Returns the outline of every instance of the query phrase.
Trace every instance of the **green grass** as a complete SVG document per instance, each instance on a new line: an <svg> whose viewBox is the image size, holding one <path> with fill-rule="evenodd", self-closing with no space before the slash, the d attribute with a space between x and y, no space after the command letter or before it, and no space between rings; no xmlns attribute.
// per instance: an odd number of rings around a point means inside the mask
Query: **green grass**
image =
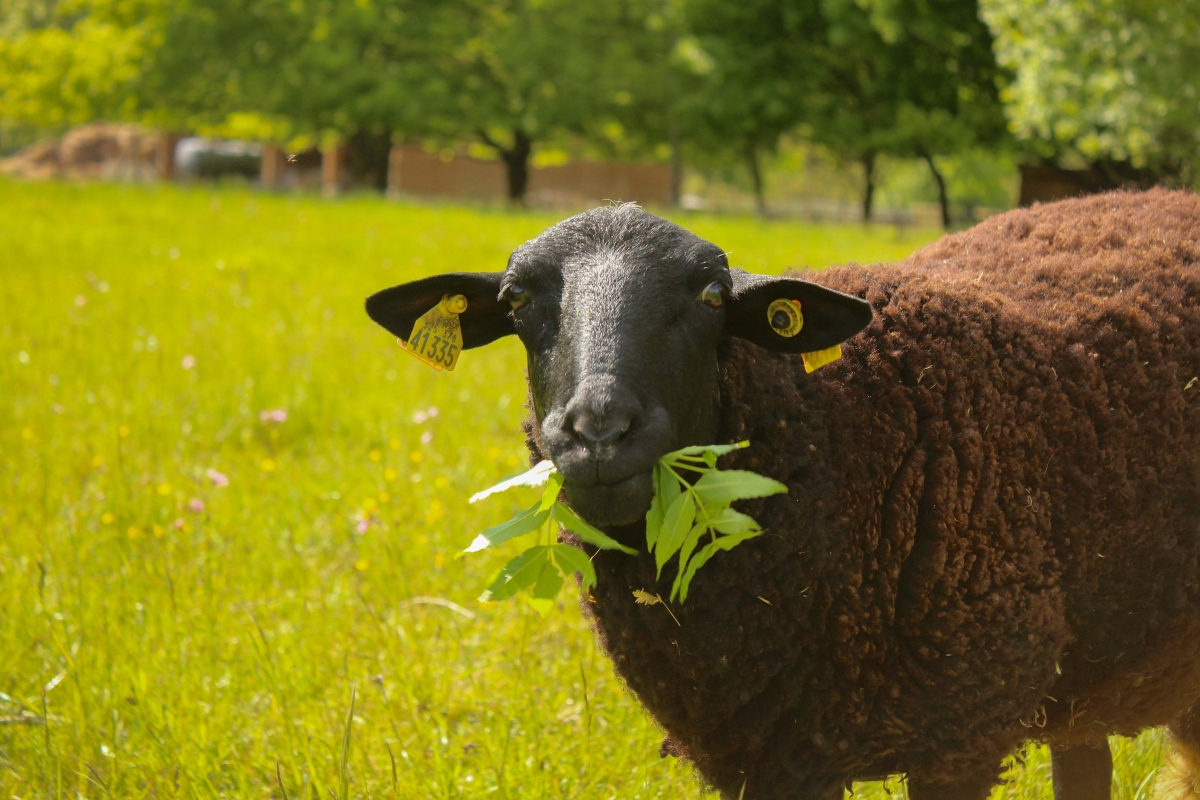
<svg viewBox="0 0 1200 800"><path fill-rule="evenodd" d="M688 767L657 756L659 732L617 681L582 621L570 590L544 622L523 601L483 606L474 599L509 552L453 559L478 531L522 506L523 494L469 507L465 497L522 466L523 354L512 340L463 355L454 374L435 373L405 354L363 315L362 299L379 288L439 271L501 269L509 250L556 220L547 214L402 206L363 197L333 202L196 188L0 184L0 596L0 797L90 797L487 798L703 798ZM933 234L699 216L684 223L732 251L733 263L754 270L903 257ZM1138 782L1156 768L1159 740L1152 735L1121 746L1118 797L1146 797ZM1050 798L1045 753L1035 749L999 798ZM282 424L259 420L268 409L286 409ZM855 796L884 797L883 785L865 785ZM228 475L229 486L214 486L209 469Z"/></svg>

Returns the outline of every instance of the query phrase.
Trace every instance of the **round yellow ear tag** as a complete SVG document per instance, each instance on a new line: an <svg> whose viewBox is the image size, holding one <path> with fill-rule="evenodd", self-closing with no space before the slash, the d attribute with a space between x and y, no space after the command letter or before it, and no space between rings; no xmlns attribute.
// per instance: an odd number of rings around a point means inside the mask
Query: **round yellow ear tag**
<svg viewBox="0 0 1200 800"><path fill-rule="evenodd" d="M785 298L781 298L772 302L767 309L767 316L769 324L778 335L790 338L799 333L803 327L804 322L799 301Z"/></svg>

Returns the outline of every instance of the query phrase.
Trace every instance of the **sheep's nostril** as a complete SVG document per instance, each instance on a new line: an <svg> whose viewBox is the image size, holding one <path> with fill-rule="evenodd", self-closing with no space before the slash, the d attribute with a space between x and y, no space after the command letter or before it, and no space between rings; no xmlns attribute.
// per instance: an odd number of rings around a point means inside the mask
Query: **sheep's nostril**
<svg viewBox="0 0 1200 800"><path fill-rule="evenodd" d="M573 428L576 434L584 443L590 452L597 453L607 450L628 431L632 423L632 416L609 417L600 421L589 415L581 415L574 420Z"/></svg>

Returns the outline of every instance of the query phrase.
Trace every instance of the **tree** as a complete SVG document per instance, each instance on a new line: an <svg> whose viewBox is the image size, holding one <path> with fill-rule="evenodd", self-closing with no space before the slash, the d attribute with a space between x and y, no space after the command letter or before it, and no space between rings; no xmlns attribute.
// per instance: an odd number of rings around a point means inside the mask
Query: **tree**
<svg viewBox="0 0 1200 800"><path fill-rule="evenodd" d="M69 3L0 3L0 119L57 129L99 118L135 119L139 110L135 95L147 59L151 57L160 38L164 7L162 0L85 0Z"/></svg>
<svg viewBox="0 0 1200 800"><path fill-rule="evenodd" d="M806 122L814 139L849 159L860 161L864 170L863 217L869 221L873 208L875 164L879 155L919 158L926 162L937 186L944 227L951 227L950 204L945 178L937 165L937 157L1003 141L1005 130L997 83L1001 76L992 52L990 33L979 17L977 0L825 0L823 6L824 36L813 57L820 87L810 99Z"/></svg>
<svg viewBox="0 0 1200 800"><path fill-rule="evenodd" d="M693 40L684 40L698 51L688 55L698 79L680 103L690 136L711 163L736 162L743 164L750 179L759 215L767 215L762 157L776 150L781 137L804 119L815 76L811 59L815 44L814 34L821 29L821 9L818 0L750 0L734 3L720 0L689 0L685 7L686 23Z"/></svg>
<svg viewBox="0 0 1200 800"><path fill-rule="evenodd" d="M1200 4L1175 0L982 0L983 14L995 34L999 60L1016 74L1004 97L1011 126L1018 137L1041 145L1042 155L1056 155L1065 151L1080 154L1114 185L1162 180L1182 185L1195 184L1200 175Z"/></svg>
<svg viewBox="0 0 1200 800"><path fill-rule="evenodd" d="M616 0L604 3L579 3L572 0L449 0L441 5L439 27L448 46L430 55L436 71L445 81L441 102L429 108L429 126L451 140L469 136L492 148L505 164L510 201L523 203L534 144L571 135L603 140L625 95L614 87L614 75L624 74L618 59L624 43L642 29L644 5L638 0Z"/></svg>

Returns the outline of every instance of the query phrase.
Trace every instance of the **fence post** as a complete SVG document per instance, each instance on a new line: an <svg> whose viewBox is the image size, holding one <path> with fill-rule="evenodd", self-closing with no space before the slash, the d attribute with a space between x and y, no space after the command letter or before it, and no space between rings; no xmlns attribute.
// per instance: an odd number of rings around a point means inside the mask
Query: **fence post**
<svg viewBox="0 0 1200 800"><path fill-rule="evenodd" d="M268 143L263 146L260 180L263 187L269 189L275 189L281 187L286 161L286 155L281 147L274 143Z"/></svg>
<svg viewBox="0 0 1200 800"><path fill-rule="evenodd" d="M387 175L387 185L386 196L390 199L395 200L400 198L401 194L404 149L402 145L393 144L389 152Z"/></svg>
<svg viewBox="0 0 1200 800"><path fill-rule="evenodd" d="M157 178L161 181L172 181L175 176L175 147L181 137L179 135L160 131L155 137L155 169Z"/></svg>
<svg viewBox="0 0 1200 800"><path fill-rule="evenodd" d="M327 145L322 148L322 186L323 194L327 197L337 196L341 191L341 182L345 170L346 150L345 144L339 143Z"/></svg>

